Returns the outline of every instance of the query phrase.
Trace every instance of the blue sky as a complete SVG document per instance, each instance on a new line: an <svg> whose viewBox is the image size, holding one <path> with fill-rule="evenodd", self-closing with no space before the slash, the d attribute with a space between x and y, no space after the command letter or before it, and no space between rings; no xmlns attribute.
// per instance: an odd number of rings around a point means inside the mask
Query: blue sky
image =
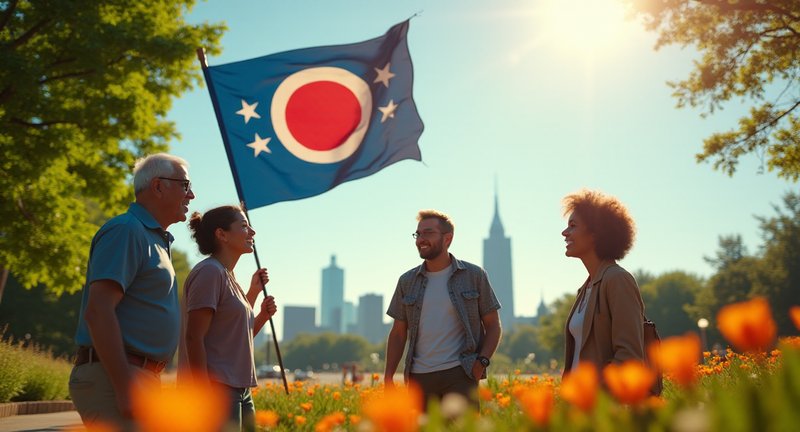
<svg viewBox="0 0 800 432"><path fill-rule="evenodd" d="M628 206L638 225L635 247L621 264L630 270L644 269L657 274L678 269L706 276L713 271L702 259L716 252L718 235L741 234L752 253L761 242L755 215L773 215L772 206L794 185L769 172L759 174L760 159L747 155L732 178L694 161L706 135L735 127L737 117L748 109L747 101L734 101L722 112L702 120L698 109L678 109L666 82L686 78L696 52L670 47L654 52L655 35L621 16L618 0L464 1L257 1L232 0L199 2L188 17L191 22L226 22L229 28L222 40L223 54L208 59L210 66L298 48L358 42L380 36L394 24L422 11L411 23L408 39L415 75L414 98L426 128L420 140L423 162L402 161L364 179L345 183L321 196L264 207L250 211L262 264L270 270L269 291L281 305L319 305L321 273L333 253L345 271L345 298L352 301L367 293L383 294L387 304L400 274L420 262L411 237L418 209L436 208L452 215L457 229L451 252L461 259L482 264L482 244L492 221L495 183L497 178L501 219L512 243L516 315L533 315L542 295L547 303L578 288L586 273L580 261L564 257L562 196L582 188L598 189L616 196ZM200 87L176 100L169 115L183 137L171 143L171 151L188 160L196 196L190 209L202 211L238 201L207 89ZM176 247L189 252L192 264L201 259L185 225L172 226ZM244 256L236 269L237 278L245 285L256 267L252 257ZM276 331L282 336L282 315L275 316Z"/></svg>

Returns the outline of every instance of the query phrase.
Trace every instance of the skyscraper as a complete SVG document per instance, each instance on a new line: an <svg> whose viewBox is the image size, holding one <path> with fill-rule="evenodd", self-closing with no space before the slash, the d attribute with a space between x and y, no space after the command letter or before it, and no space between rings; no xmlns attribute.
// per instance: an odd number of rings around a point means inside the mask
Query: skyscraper
<svg viewBox="0 0 800 432"><path fill-rule="evenodd" d="M504 330L512 332L514 323L514 306L511 253L511 239L505 236L504 229L500 218L497 192L495 192L495 199L494 214L488 238L484 239L483 250L484 255L483 266L487 273L491 284L501 305L499 313Z"/></svg>
<svg viewBox="0 0 800 432"><path fill-rule="evenodd" d="M329 267L322 270L321 300L320 313L320 328L336 333L343 333L346 329L344 322L344 270L336 265L336 256L332 255Z"/></svg>
<svg viewBox="0 0 800 432"><path fill-rule="evenodd" d="M283 342L289 342L296 336L301 333L314 334L318 332L315 323L315 318L316 310L314 307L302 306L284 306L284 310L283 317L284 321L283 328Z"/></svg>
<svg viewBox="0 0 800 432"><path fill-rule="evenodd" d="M357 324L360 335L366 338L372 344L383 342L387 335L383 322L383 296L376 294L365 294L359 298Z"/></svg>
<svg viewBox="0 0 800 432"><path fill-rule="evenodd" d="M357 333L357 307L353 302L349 301L345 301L344 306L343 321L343 333Z"/></svg>

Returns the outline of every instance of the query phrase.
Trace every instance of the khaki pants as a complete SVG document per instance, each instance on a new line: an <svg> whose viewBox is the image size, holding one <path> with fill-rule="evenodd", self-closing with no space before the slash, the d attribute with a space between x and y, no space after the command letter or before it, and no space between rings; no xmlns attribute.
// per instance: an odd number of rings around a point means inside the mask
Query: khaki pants
<svg viewBox="0 0 800 432"><path fill-rule="evenodd" d="M429 403L434 399L440 403L444 395L451 393L456 393L465 397L476 410L480 408L477 394L478 386L478 382L468 375L460 365L449 369L427 373L411 373L408 378L420 386L424 396L424 407L426 411Z"/></svg>
<svg viewBox="0 0 800 432"><path fill-rule="evenodd" d="M73 367L70 377L69 388L71 398L84 424L88 426L95 424L109 425L125 431L136 430L131 418L124 417L119 410L114 390L109 378L100 362L92 362ZM148 370L130 365L133 374L133 379L142 385L152 385L160 388L160 376Z"/></svg>

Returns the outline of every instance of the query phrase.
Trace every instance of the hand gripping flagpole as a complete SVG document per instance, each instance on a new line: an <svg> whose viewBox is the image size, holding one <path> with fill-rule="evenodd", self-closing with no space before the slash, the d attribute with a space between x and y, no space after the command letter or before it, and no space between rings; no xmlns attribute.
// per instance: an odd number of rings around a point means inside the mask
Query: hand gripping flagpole
<svg viewBox="0 0 800 432"><path fill-rule="evenodd" d="M207 63L204 48L198 48L196 52L203 71L205 81L207 85L223 140L225 143L226 152L233 177L237 193L242 208L248 221L250 220L241 187L237 170L234 164L224 125L221 116L213 83L209 76ZM288 384L285 371L272 317L270 317L269 322L278 361L281 372L281 376L286 394L289 394ZM261 268L259 257L254 242L253 247L257 268ZM262 282L262 290L265 297L268 296L266 287Z"/></svg>

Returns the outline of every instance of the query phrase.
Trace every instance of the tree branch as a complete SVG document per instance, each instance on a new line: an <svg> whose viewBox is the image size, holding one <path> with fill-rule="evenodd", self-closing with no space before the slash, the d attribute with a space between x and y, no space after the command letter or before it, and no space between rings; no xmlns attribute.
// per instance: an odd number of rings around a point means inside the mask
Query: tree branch
<svg viewBox="0 0 800 432"><path fill-rule="evenodd" d="M9 85L3 89L0 93L0 105L4 104L6 101L10 99L13 93L13 86Z"/></svg>
<svg viewBox="0 0 800 432"><path fill-rule="evenodd" d="M735 141L733 144L738 145L750 139L763 132L767 129L774 126L775 124L799 106L800 106L800 99L797 99L793 105L788 109L783 112L770 121L764 124L752 133Z"/></svg>
<svg viewBox="0 0 800 432"><path fill-rule="evenodd" d="M62 75L58 75L49 77L44 77L38 80L38 84L44 84L48 82L64 79L76 77L87 76L92 74L96 72L95 69L90 69L82 71L67 73Z"/></svg>
<svg viewBox="0 0 800 432"><path fill-rule="evenodd" d="M37 23L18 38L12 42L8 45L10 49L14 49L26 43L30 39L42 28L49 24L51 20L47 19L43 19Z"/></svg>
<svg viewBox="0 0 800 432"><path fill-rule="evenodd" d="M59 59L58 59L53 62L46 67L50 68L54 67L73 62L77 60L77 58L71 57L73 58Z"/></svg>
<svg viewBox="0 0 800 432"><path fill-rule="evenodd" d="M74 124L73 122L63 121L54 121L35 123L30 122L17 118L11 118L10 121L17 124L28 127L38 129L60 124Z"/></svg>
<svg viewBox="0 0 800 432"><path fill-rule="evenodd" d="M7 25L13 15L14 11L15 11L18 0L11 0L8 5L8 8L0 19L0 30L3 30Z"/></svg>
<svg viewBox="0 0 800 432"><path fill-rule="evenodd" d="M34 215L27 211L24 204L22 200L18 198L16 201L17 201L17 206L21 213L27 220L35 223L36 219Z"/></svg>
<svg viewBox="0 0 800 432"><path fill-rule="evenodd" d="M759 37L782 38L786 37L790 37L790 35L775 35L772 33L783 31L787 31L796 37L796 36L800 36L800 33L793 28L788 24L784 22L782 26L778 27L770 28L764 30L756 33Z"/></svg>
<svg viewBox="0 0 800 432"><path fill-rule="evenodd" d="M62 75L58 75L49 77L44 77L37 81L39 85L44 84L48 82L53 81L64 79L92 75L98 71L95 69L88 69L81 71L66 73ZM105 66L111 66L120 62L125 59L125 54L123 53L116 58L106 63ZM49 66L56 66L60 64L68 63L75 60L73 59L66 59L64 60L60 60L53 63Z"/></svg>

